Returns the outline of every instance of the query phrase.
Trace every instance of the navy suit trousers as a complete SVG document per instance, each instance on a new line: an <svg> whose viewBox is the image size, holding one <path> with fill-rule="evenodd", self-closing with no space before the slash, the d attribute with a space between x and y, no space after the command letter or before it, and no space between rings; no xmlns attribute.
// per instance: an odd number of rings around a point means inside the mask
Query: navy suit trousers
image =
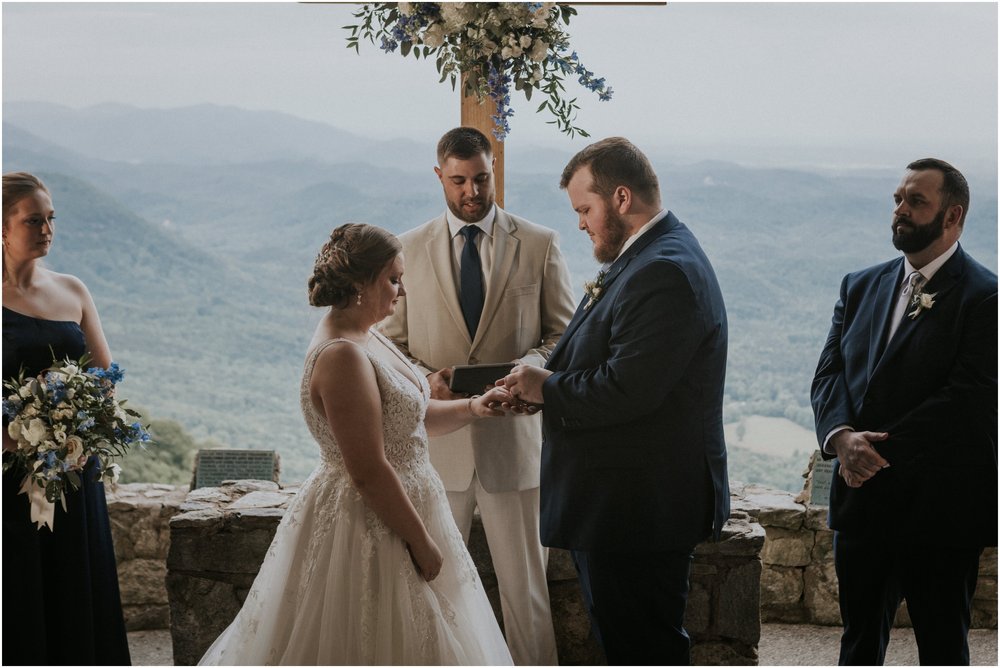
<svg viewBox="0 0 1000 668"><path fill-rule="evenodd" d="M971 604L978 577L979 561L983 548L899 544L887 538L864 538L837 531L834 536L834 556L839 585L841 612L844 624L839 661L839 665L883 665L891 627L900 602L905 599L918 647L920 665L969 665L970 659L967 639L971 617Z"/></svg>
<svg viewBox="0 0 1000 668"><path fill-rule="evenodd" d="M683 626L693 549L685 551L643 551L639 552L571 551L595 634L604 651L609 665L690 665L690 640Z"/></svg>

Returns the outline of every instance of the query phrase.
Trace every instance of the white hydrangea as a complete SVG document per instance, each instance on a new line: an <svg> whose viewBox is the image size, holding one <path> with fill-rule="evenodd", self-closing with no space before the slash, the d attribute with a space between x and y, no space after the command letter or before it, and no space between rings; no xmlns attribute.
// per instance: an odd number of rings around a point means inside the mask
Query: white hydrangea
<svg viewBox="0 0 1000 668"><path fill-rule="evenodd" d="M536 39L528 55L531 60L535 62L543 62L546 58L548 54L549 46L548 44L539 39ZM541 70L536 68L536 72ZM541 79L540 75L537 79Z"/></svg>
<svg viewBox="0 0 1000 668"><path fill-rule="evenodd" d="M429 26L424 33L422 39L423 44L431 48L438 48L444 44L445 37L444 26L439 22L435 22Z"/></svg>

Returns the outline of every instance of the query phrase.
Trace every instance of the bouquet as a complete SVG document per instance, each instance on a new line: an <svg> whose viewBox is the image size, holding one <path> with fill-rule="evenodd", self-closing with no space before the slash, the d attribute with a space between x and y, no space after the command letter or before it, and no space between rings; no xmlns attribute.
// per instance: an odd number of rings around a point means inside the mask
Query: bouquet
<svg viewBox="0 0 1000 668"><path fill-rule="evenodd" d="M402 55L435 60L441 83L449 77L454 90L459 74L465 74L463 94L475 97L481 102L488 97L496 103L493 134L502 142L510 130L510 84L530 101L534 90L548 95L535 112L549 111L555 118L549 122L568 135L590 136L574 124L578 105L575 99L563 100L565 76L575 77L580 85L592 91L603 101L611 99L613 91L603 78L598 78L583 66L576 52L569 49L569 36L563 28L577 12L573 7L550 2L430 3L367 3L353 15L362 23L343 27L351 32L347 46L358 51L362 36L390 54L398 48Z"/></svg>
<svg viewBox="0 0 1000 668"><path fill-rule="evenodd" d="M116 483L121 469L112 459L124 456L132 444L150 441L150 435L137 419L139 414L114 397L114 387L125 375L115 362L107 369L96 367L84 369L87 361L85 356L78 361L59 360L36 377L25 378L23 371L18 377L3 382L5 394L2 404L3 414L9 421L7 432L17 445L12 457L4 457L4 471L20 463L28 472L20 491L31 498L31 518L41 529L42 523L53 529L55 501L60 501L65 511L65 492L67 488L80 489L82 472L90 457L97 456L101 479Z"/></svg>

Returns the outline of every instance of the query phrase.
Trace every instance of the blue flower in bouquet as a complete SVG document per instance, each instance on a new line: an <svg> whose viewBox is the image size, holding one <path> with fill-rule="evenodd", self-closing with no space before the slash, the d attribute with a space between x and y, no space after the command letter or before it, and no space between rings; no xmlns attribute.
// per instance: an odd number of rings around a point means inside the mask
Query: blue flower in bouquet
<svg viewBox="0 0 1000 668"><path fill-rule="evenodd" d="M20 412L23 403L18 397L11 397L13 398L3 400L2 404L3 416L8 420L14 419Z"/></svg>
<svg viewBox="0 0 1000 668"><path fill-rule="evenodd" d="M49 372L45 377L45 384L46 390L51 396L54 404L62 403L66 399L67 391L66 385L62 378L54 372Z"/></svg>
<svg viewBox="0 0 1000 668"><path fill-rule="evenodd" d="M88 415L86 411L80 410L77 414L77 419L81 421L76 427L77 432L84 432L94 427L96 423L96 420Z"/></svg>
<svg viewBox="0 0 1000 668"><path fill-rule="evenodd" d="M102 380L108 381L113 385L121 382L124 378L124 370L120 368L117 363L112 362L106 370L97 366L87 370L87 373L92 375Z"/></svg>
<svg viewBox="0 0 1000 668"><path fill-rule="evenodd" d="M149 434L139 422L136 422L129 426L127 437L133 442L139 442L143 443L148 442L152 439Z"/></svg>

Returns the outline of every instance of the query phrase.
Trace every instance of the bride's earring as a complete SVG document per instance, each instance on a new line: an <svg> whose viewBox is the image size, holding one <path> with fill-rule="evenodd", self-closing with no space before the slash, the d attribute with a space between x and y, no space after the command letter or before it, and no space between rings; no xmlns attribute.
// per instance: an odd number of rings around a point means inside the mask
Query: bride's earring
<svg viewBox="0 0 1000 668"><path fill-rule="evenodd" d="M357 292L357 297L356 304L359 306L363 305L362 304L362 297L361 292Z"/></svg>

